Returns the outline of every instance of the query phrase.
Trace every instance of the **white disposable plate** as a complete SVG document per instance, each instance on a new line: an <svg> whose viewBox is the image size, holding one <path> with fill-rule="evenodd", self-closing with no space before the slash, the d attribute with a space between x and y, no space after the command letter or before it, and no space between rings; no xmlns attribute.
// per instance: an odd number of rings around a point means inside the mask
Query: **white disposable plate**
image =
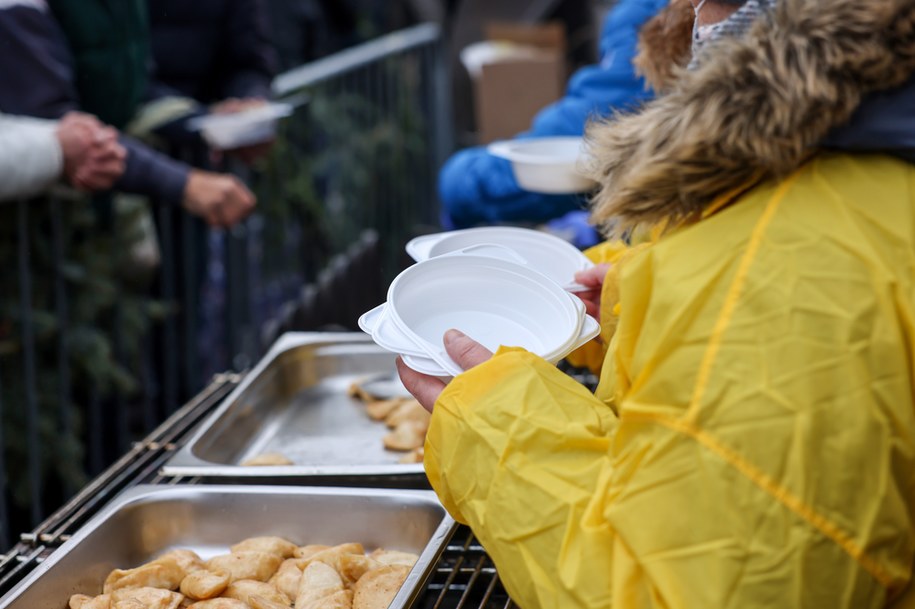
<svg viewBox="0 0 915 609"><path fill-rule="evenodd" d="M447 356L441 338L448 329L459 328L492 351L501 345L519 346L539 355L548 355L563 351L578 335L581 327L579 308L561 288L541 274L526 266L489 257L462 255L433 258L408 268L395 279L388 291L388 314L412 341L423 348L429 357L454 375L462 370Z"/></svg>
<svg viewBox="0 0 915 609"><path fill-rule="evenodd" d="M410 355L418 357L428 358L426 351L401 330L387 312L387 305L383 304L360 316L359 325L361 329L371 335L374 342L386 350L404 355Z"/></svg>
<svg viewBox="0 0 915 609"><path fill-rule="evenodd" d="M593 263L573 245L554 235L540 231L514 227L482 227L470 229L426 235L412 239L406 246L407 253L415 260L419 262L432 258L461 251L467 251L471 248L495 245L505 247L516 253L533 269L543 274L567 290L579 285L574 282L574 273L593 267ZM482 249L470 253L481 253Z"/></svg>
<svg viewBox="0 0 915 609"><path fill-rule="evenodd" d="M268 103L251 109L229 114L211 114L192 120L189 125L191 129L199 129L206 142L217 149L227 150L260 143L270 140L275 134L276 121L293 113L293 105L285 103Z"/></svg>
<svg viewBox="0 0 915 609"><path fill-rule="evenodd" d="M576 310L577 322L575 333L569 339L562 347L553 352L541 355L547 360L553 362L557 362L569 352L573 349L582 336L585 321L588 317L584 303L578 298L568 294L569 298Z"/></svg>
<svg viewBox="0 0 915 609"><path fill-rule="evenodd" d="M551 363L555 364L597 336L600 331L600 325L589 315L583 322L582 328L573 343L559 353L543 358ZM407 366L416 371L425 374L442 378L455 376L428 358L402 355L402 359Z"/></svg>
<svg viewBox="0 0 915 609"><path fill-rule="evenodd" d="M598 183L582 175L581 168L586 153L583 148L583 137L543 137L541 138L526 138L496 142L487 147L490 153L511 162L514 174L519 186L525 190L547 194L570 194L591 191Z"/></svg>
<svg viewBox="0 0 915 609"><path fill-rule="evenodd" d="M454 376L434 361L425 357L419 357L401 354L403 362L410 368L420 373L441 378L449 378Z"/></svg>

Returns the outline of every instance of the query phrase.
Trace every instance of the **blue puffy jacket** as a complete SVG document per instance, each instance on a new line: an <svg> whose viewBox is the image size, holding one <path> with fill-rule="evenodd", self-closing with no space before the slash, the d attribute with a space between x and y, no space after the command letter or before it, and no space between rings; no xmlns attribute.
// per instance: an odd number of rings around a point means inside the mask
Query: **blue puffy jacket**
<svg viewBox="0 0 915 609"><path fill-rule="evenodd" d="M639 30L646 21L667 5L668 0L620 0L605 19L600 45L601 64L583 67L571 77L564 97L541 111L534 119L531 129L517 137L582 135L587 118L597 114L605 115L614 110L634 107L652 96L643 79L636 76L632 62L636 52ZM481 224L517 222L542 222L582 207L585 203L583 197L568 195L544 195L521 190L515 180L509 163L487 153L485 147L474 147L457 152L444 164L439 177L439 194L444 207L444 222L455 229Z"/></svg>

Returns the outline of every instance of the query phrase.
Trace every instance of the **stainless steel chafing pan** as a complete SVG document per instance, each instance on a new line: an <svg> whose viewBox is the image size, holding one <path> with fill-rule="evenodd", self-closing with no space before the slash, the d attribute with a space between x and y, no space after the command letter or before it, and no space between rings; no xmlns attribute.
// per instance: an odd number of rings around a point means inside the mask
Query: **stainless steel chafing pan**
<svg viewBox="0 0 915 609"><path fill-rule="evenodd" d="M399 464L402 454L385 450L381 440L388 431L383 424L369 419L361 402L346 395L352 382L375 377L395 377L394 355L374 345L369 337L360 333L288 333L283 335L236 389L201 426L183 448L164 465L162 473L169 476L201 476L235 482L241 479L276 480L311 479L321 484L396 486L398 480L406 486L424 486L425 478L421 464ZM293 465L247 467L239 465L250 458L265 453L280 453L293 461Z"/></svg>
<svg viewBox="0 0 915 609"><path fill-rule="evenodd" d="M250 536L279 535L299 544L360 542L368 549L379 547L414 552L421 556L390 607L406 607L413 601L453 531L454 523L431 492L424 491L252 486L139 486L122 494L51 555L41 565L0 600L0 609L64 609L72 593L98 594L110 570L137 566L170 549L185 548L194 550L204 558L229 551L228 546Z"/></svg>

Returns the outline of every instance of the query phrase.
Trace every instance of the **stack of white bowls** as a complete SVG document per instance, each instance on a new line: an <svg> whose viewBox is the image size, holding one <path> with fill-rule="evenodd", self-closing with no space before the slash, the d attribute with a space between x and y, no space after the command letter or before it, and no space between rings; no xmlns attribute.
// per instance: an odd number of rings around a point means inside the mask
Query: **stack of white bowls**
<svg viewBox="0 0 915 609"><path fill-rule="evenodd" d="M402 356L405 364L418 372L440 377L451 377L464 371L447 355L441 338L447 330L456 328L494 352L500 345L522 347L554 364L599 334L599 324L586 314L583 303L568 291L581 287L573 282L573 273L590 267L591 263L575 247L552 235L527 229L492 227L429 235L412 240L406 250L418 262L404 271L392 282L387 295L387 302L364 314L358 324L379 345Z"/></svg>

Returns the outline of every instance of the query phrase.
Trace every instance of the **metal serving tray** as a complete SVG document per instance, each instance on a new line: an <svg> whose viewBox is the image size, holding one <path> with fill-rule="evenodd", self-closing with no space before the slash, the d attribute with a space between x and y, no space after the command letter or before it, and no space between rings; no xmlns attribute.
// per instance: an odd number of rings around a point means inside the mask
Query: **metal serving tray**
<svg viewBox="0 0 915 609"><path fill-rule="evenodd" d="M283 536L298 544L360 542L369 550L378 547L418 553L419 558L390 608L408 607L417 597L437 559L453 533L455 525L431 491L250 486L137 486L119 496L0 600L0 609L65 609L72 593L99 594L106 576L114 568L135 567L164 552L180 548L192 549L205 558L227 552L229 546L247 537L267 535Z"/></svg>
<svg viewBox="0 0 915 609"><path fill-rule="evenodd" d="M362 403L346 394L353 381L381 375L393 377L395 373L395 356L372 343L369 337L361 333L286 333L276 342L267 354L205 422L189 441L163 467L162 474L169 476L200 476L234 482L244 479L274 482L312 480L319 484L428 487L421 464L399 464L398 460L403 454L383 449L382 438L388 431L384 425L369 418ZM294 461L293 465L271 466L240 466L243 461L264 453L280 453Z"/></svg>

